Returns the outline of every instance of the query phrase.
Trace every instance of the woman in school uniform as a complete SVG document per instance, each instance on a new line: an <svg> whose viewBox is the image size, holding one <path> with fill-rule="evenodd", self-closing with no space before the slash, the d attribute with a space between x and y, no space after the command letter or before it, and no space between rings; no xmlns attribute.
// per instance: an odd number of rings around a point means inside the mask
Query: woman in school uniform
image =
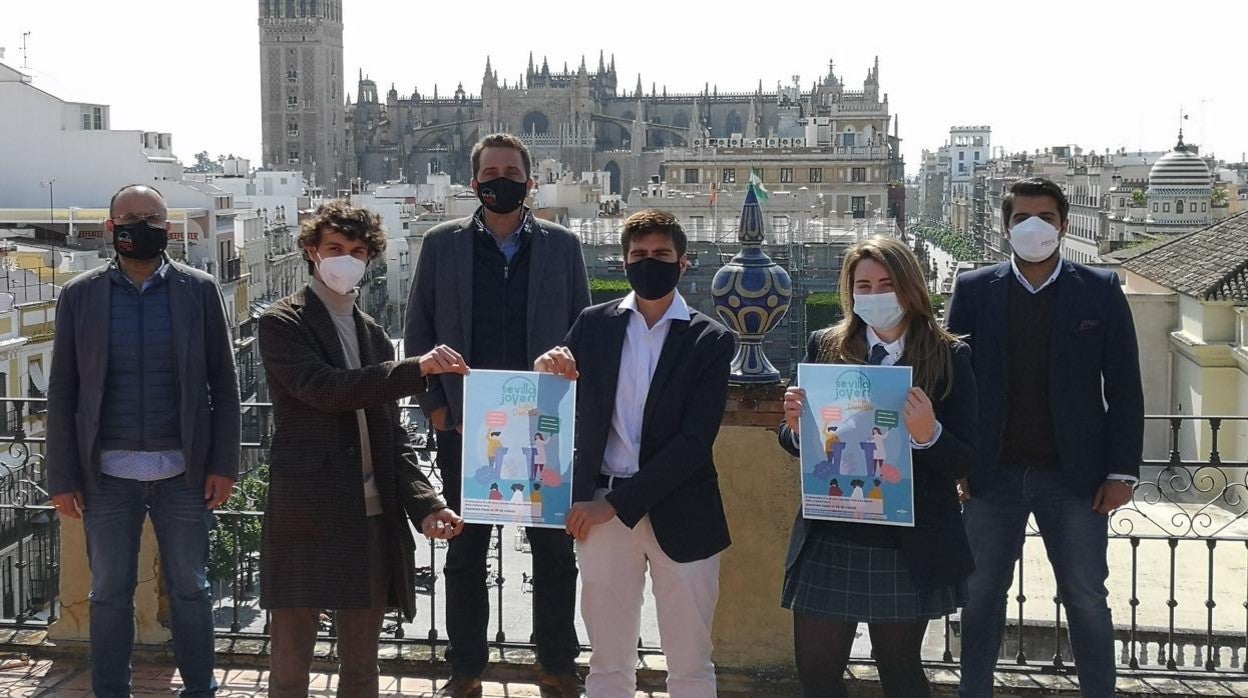
<svg viewBox="0 0 1248 698"><path fill-rule="evenodd" d="M833 326L811 334L803 363L907 365L913 369L913 384L902 414L911 437L915 527L807 520L798 516L790 539L782 603L793 611L796 661L804 698L839 698L848 696L844 675L859 622L867 623L884 694L891 697L920 698L931 694L921 663L921 648L928 621L947 615L964 604L966 579L974 565L963 526L957 484L975 460L977 400L969 348L937 322L920 265L911 250L896 238L873 237L855 244L845 254L839 286L845 317ZM785 393L785 420L778 434L781 446L796 456L805 391L793 385Z"/></svg>

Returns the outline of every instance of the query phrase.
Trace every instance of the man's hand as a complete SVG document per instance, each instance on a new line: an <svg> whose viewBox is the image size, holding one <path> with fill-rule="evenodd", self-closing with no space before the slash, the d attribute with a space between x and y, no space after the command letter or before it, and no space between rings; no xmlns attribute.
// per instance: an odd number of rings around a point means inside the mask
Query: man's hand
<svg viewBox="0 0 1248 698"><path fill-rule="evenodd" d="M52 501L59 515L80 520L85 509L85 502L82 492L72 492L52 496Z"/></svg>
<svg viewBox="0 0 1248 698"><path fill-rule="evenodd" d="M609 521L616 515L616 511L611 503L605 500L598 500L590 502L578 502L574 504L568 516L565 528L574 539L582 540L587 537L592 527Z"/></svg>
<svg viewBox="0 0 1248 698"><path fill-rule="evenodd" d="M966 478L957 479L955 486L958 497L959 503L965 503L971 500L971 495L968 482Z"/></svg>
<svg viewBox="0 0 1248 698"><path fill-rule="evenodd" d="M804 406L805 394L804 389L794 386L790 386L785 391L783 404L786 423L793 432L800 435L800 417Z"/></svg>
<svg viewBox="0 0 1248 698"><path fill-rule="evenodd" d="M559 346L552 349L537 358L534 363L534 371L549 373L562 376L570 380L576 380L579 376L576 360L568 347Z"/></svg>
<svg viewBox="0 0 1248 698"><path fill-rule="evenodd" d="M428 515L421 521L421 531L429 539L452 539L461 533L464 525L463 519L450 508L444 508Z"/></svg>
<svg viewBox="0 0 1248 698"><path fill-rule="evenodd" d="M1103 515L1108 515L1113 511L1129 502L1133 498L1134 487L1129 481L1118 479L1107 479L1099 488L1094 499L1093 506L1094 510Z"/></svg>
<svg viewBox="0 0 1248 698"><path fill-rule="evenodd" d="M463 357L457 352L448 346L444 345L438 345L418 359L422 375L426 376L446 373L467 374L469 369Z"/></svg>
<svg viewBox="0 0 1248 698"><path fill-rule="evenodd" d="M218 507L230 498L235 481L231 478L218 475L207 475L205 482L205 499L207 508L211 510Z"/></svg>

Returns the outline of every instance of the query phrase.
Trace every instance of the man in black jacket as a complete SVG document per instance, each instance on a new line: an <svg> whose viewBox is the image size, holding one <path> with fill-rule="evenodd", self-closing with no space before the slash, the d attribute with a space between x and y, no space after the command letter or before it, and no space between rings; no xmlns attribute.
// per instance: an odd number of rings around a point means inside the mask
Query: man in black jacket
<svg viewBox="0 0 1248 698"><path fill-rule="evenodd" d="M416 356L442 343L461 353L472 367L480 369L529 370L535 357L561 342L577 315L589 304L588 281L579 240L563 227L536 219L523 204L533 185L529 152L523 143L509 134L487 136L473 149L474 189L483 206L472 216L438 225L425 236L415 271L406 320L405 345L407 355ZM582 690L574 668L579 649L574 620L577 570L571 539L556 529L528 528L527 533L533 553L534 625L543 692L561 698L575 698ZM489 606L486 584L486 560L492 526L471 524L449 546L446 564L448 659L453 675L439 695L455 698L478 695L488 656L487 637ZM445 375L433 379L419 403L437 431L438 462L448 505L458 510L461 504L463 384L459 376Z"/></svg>
<svg viewBox="0 0 1248 698"><path fill-rule="evenodd" d="M718 322L688 307L676 288L688 265L686 236L670 213L647 209L626 220L621 237L632 292L623 299L589 308L578 318L565 343L539 358L534 368L578 379L577 431L573 481L574 504L565 528L577 540L582 579L582 612L593 648L586 688L592 698L632 698L636 689L637 640L646 569L651 575L668 675L667 692L682 698L715 698L717 685L711 655L711 631L717 599L720 552L731 544L712 452L726 404L729 369L735 349L735 336Z"/></svg>
<svg viewBox="0 0 1248 698"><path fill-rule="evenodd" d="M975 564L962 617L963 636L961 697L990 696L1004 626L1007 598L1029 516L1035 515L1065 608L1082 695L1101 697L1114 695L1115 669L1113 626L1106 598L1108 514L1131 499L1142 455L1143 401L1138 352L1131 311L1115 273L1063 260L1059 248L1067 227L1069 204L1061 188L1050 180L1036 178L1017 181L1003 201L1002 212L1013 254L1008 262L959 276L947 313L948 328L971 344L980 405L979 461L971 467L965 520Z"/></svg>

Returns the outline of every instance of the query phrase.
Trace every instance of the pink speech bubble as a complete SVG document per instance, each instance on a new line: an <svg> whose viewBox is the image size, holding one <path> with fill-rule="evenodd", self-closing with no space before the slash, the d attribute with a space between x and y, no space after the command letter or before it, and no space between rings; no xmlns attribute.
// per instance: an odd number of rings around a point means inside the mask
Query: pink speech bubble
<svg viewBox="0 0 1248 698"><path fill-rule="evenodd" d="M840 422L843 418L843 413L841 407L823 407L820 414L823 422Z"/></svg>
<svg viewBox="0 0 1248 698"><path fill-rule="evenodd" d="M504 411L491 411L486 413L486 424L490 427L502 427L507 425L507 413Z"/></svg>

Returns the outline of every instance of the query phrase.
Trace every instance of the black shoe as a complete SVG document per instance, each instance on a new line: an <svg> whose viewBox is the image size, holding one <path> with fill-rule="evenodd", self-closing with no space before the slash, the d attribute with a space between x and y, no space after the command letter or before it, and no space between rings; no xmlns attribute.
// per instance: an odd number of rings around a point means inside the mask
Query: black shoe
<svg viewBox="0 0 1248 698"><path fill-rule="evenodd" d="M435 694L435 698L479 698L482 694L482 683L480 678L474 678L452 676L442 688Z"/></svg>

